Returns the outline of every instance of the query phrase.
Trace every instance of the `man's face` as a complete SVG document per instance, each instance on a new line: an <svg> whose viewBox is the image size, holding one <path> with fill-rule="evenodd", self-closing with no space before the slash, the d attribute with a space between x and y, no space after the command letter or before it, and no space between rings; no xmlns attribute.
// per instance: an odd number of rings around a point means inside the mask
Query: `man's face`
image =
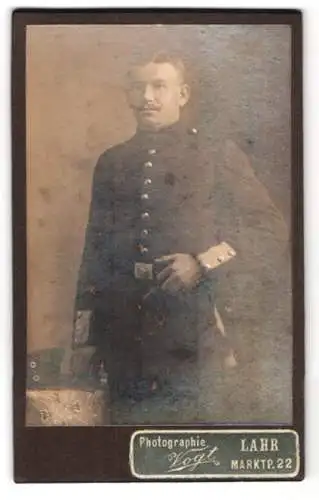
<svg viewBox="0 0 319 500"><path fill-rule="evenodd" d="M131 73L129 80L128 95L129 104L135 115L139 128L144 129L157 130L170 125L179 120L180 114L180 109L187 103L189 96L189 91L188 87L182 80L180 72L171 63L157 63L151 62L144 66L138 67Z"/></svg>

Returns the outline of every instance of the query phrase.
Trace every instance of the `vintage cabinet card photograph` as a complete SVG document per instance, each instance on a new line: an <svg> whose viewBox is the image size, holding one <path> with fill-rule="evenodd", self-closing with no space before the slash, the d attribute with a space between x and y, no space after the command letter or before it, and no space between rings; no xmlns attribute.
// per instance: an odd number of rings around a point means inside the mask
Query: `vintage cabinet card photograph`
<svg viewBox="0 0 319 500"><path fill-rule="evenodd" d="M301 13L293 10L56 10L17 10L13 13L12 80L14 287L14 402L15 478L16 482L192 480L299 480L303 478L303 397L304 341L303 304L302 104Z"/></svg>

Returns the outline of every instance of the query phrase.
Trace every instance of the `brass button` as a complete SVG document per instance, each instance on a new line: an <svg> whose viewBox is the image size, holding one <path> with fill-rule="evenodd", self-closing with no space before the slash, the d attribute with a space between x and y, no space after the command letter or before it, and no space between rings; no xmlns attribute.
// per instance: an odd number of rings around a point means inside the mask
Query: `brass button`
<svg viewBox="0 0 319 500"><path fill-rule="evenodd" d="M149 155L155 155L156 153L156 149L149 149L148 152Z"/></svg>
<svg viewBox="0 0 319 500"><path fill-rule="evenodd" d="M145 212L141 214L142 219L145 220L149 220L150 218L150 214L147 212Z"/></svg>
<svg viewBox="0 0 319 500"><path fill-rule="evenodd" d="M148 168L151 168L153 166L152 162L148 161L144 163L144 166Z"/></svg>
<svg viewBox="0 0 319 500"><path fill-rule="evenodd" d="M141 199L144 200L148 200L149 199L149 195L147 193L143 193L141 196Z"/></svg>
<svg viewBox="0 0 319 500"><path fill-rule="evenodd" d="M37 363L35 361L31 361L30 363L30 367L33 369L37 367Z"/></svg>
<svg viewBox="0 0 319 500"><path fill-rule="evenodd" d="M40 379L41 378L37 375L34 375L32 378L32 379L34 382L38 382Z"/></svg>
<svg viewBox="0 0 319 500"><path fill-rule="evenodd" d="M148 253L148 248L146 247L141 247L140 250L141 253L144 254Z"/></svg>
<svg viewBox="0 0 319 500"><path fill-rule="evenodd" d="M150 232L146 229L143 229L141 232L141 236L143 237L147 237L149 233Z"/></svg>
<svg viewBox="0 0 319 500"><path fill-rule="evenodd" d="M207 263L204 263L203 265L206 270L208 271L213 269L214 268L211 264Z"/></svg>
<svg viewBox="0 0 319 500"><path fill-rule="evenodd" d="M144 181L144 185L151 185L152 183L151 179L150 178L146 178Z"/></svg>
<svg viewBox="0 0 319 500"><path fill-rule="evenodd" d="M193 135L197 135L198 134L198 130L196 128L192 128L191 131L191 132Z"/></svg>

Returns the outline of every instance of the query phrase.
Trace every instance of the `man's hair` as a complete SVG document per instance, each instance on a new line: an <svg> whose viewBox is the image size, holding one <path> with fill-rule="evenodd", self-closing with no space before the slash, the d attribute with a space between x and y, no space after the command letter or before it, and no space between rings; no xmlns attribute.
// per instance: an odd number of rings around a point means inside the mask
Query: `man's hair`
<svg viewBox="0 0 319 500"><path fill-rule="evenodd" d="M187 77L185 65L182 58L169 52L161 51L154 54L150 57L145 57L135 62L132 67L128 72L128 76L130 76L133 69L137 67L141 67L146 65L150 63L161 64L167 63L172 65L176 69L180 75L182 81L186 83Z"/></svg>
<svg viewBox="0 0 319 500"><path fill-rule="evenodd" d="M153 56L150 61L151 62L159 64L162 63L168 63L172 65L180 74L182 80L185 81L186 79L186 70L185 65L182 59L179 56L162 51L153 55Z"/></svg>

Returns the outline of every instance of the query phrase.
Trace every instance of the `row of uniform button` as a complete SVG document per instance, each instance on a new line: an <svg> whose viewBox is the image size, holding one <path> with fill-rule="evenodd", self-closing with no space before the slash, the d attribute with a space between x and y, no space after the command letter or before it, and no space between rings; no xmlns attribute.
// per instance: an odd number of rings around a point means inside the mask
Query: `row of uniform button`
<svg viewBox="0 0 319 500"><path fill-rule="evenodd" d="M148 253L149 249L143 244L141 243L138 245L140 253L144 256ZM147 222L150 220L150 214L147 210L141 213L141 217L142 221ZM149 235L149 230L146 228L142 228L141 233L141 237L144 241ZM152 180L149 176L144 179L143 184L146 189L151 186ZM150 194L147 192L143 192L141 195L141 201L148 201L150 198ZM144 163L144 168L148 169L153 167L153 163L149 160ZM153 157L157 153L156 149L149 149L148 154Z"/></svg>
<svg viewBox="0 0 319 500"><path fill-rule="evenodd" d="M152 180L148 173L143 182L144 187L144 191L141 195L141 201L145 202L149 201L150 195L147 190L152 184ZM141 217L142 221L146 222L150 221L151 216L149 211L146 210L141 213ZM140 253L145 256L149 251L147 247L141 242L138 246ZM141 231L141 237L145 240L149 235L149 230L144 227ZM152 169L153 165L152 161L148 160L142 165L147 169ZM153 149L148 149L148 156L155 156L158 150L151 148ZM193 135L197 135L198 132L196 128L192 128L189 132Z"/></svg>

